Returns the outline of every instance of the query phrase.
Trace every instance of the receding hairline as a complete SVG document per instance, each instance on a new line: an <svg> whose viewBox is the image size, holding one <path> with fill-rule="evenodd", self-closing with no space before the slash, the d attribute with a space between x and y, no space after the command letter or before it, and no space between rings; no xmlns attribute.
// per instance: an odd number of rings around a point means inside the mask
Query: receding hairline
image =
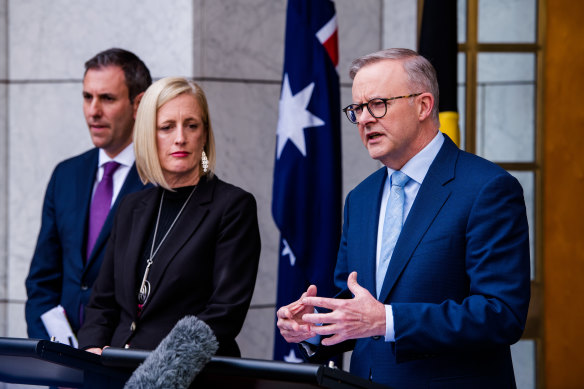
<svg viewBox="0 0 584 389"><path fill-rule="evenodd" d="M408 58L376 58L363 63L357 68L351 68L350 75L349 73L351 79L354 80L357 74L363 69L368 68L374 65L377 65L385 63L390 63L399 64L402 70L407 73L405 66L406 62L407 62Z"/></svg>
<svg viewBox="0 0 584 389"><path fill-rule="evenodd" d="M402 58L397 59L387 58L380 58L378 59L372 60L361 65L355 72L350 74L351 75L352 75L351 79L355 80L354 79L359 72L364 69L376 65L378 65L386 63L392 63L401 65L401 69L405 71L406 70L404 64L406 63L406 59Z"/></svg>
<svg viewBox="0 0 584 389"><path fill-rule="evenodd" d="M96 67L90 69L85 73L82 82L83 86L83 90L84 94L86 90L85 87L85 82L89 71L93 71L98 72L106 70L112 68L112 69L117 68L121 73L121 83L125 89L127 93L127 97L132 101L131 97L130 96L130 91L124 70L121 66L115 65L108 65L104 66ZM111 76L109 79L111 80Z"/></svg>
<svg viewBox="0 0 584 389"><path fill-rule="evenodd" d="M89 72L92 71L98 72L103 71L108 69L112 69L116 68L120 70L122 73L124 80L125 83L127 83L126 76L125 72L122 66L115 64L106 64L108 65L103 65L92 67L87 69L84 74L83 79L84 80Z"/></svg>

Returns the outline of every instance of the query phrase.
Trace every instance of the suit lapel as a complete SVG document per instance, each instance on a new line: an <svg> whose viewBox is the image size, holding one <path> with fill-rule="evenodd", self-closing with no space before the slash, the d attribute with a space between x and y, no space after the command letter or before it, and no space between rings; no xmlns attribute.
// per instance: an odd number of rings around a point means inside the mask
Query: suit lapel
<svg viewBox="0 0 584 389"><path fill-rule="evenodd" d="M130 238L127 243L128 247L122 259L124 263L122 276L127 282L128 286L123 288L125 296L124 301L128 301L135 305L137 304L137 293L138 287L137 283L142 281L141 275L136 276L137 262L142 259L143 247L145 241L147 241L150 231L152 221L158 209L158 207L161 189L156 190L152 189L137 205L133 211L132 218L128 224L130 229ZM126 242L115 243L122 246Z"/></svg>
<svg viewBox="0 0 584 389"><path fill-rule="evenodd" d="M367 205L363 210L362 217L363 222L360 227L363 234L362 236L365 241L362 246L364 249L363 257L365 260L359 261L360 269L355 269L364 277L362 286L369 290L372 295L376 297L376 287L375 283L376 275L377 229L378 231L379 216L382 198L384 185L387 175L387 170L384 166L372 177L373 181L369 187L369 191L365 194L365 198L359 203Z"/></svg>
<svg viewBox="0 0 584 389"><path fill-rule="evenodd" d="M441 209L452 193L446 184L455 178L455 167L459 150L447 136L440 151L431 165L427 174L420 188L398 239L379 298L382 302L386 300L411 258L414 251L418 246L423 237L432 224Z"/></svg>
<svg viewBox="0 0 584 389"><path fill-rule="evenodd" d="M73 198L77 199L74 207L77 211L77 216L75 220L76 225L74 229L75 233L73 240L75 246L79 248L79 253L81 260L78 265L82 268L84 266L86 245L87 225L89 214L89 210L98 162L98 150L96 147L78 168L77 177L73 179L74 183L73 189L77 193Z"/></svg>

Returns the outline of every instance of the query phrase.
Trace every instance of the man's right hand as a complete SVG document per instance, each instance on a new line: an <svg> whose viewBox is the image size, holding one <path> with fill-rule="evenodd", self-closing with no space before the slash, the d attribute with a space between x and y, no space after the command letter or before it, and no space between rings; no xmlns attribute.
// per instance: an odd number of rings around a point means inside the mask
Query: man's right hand
<svg viewBox="0 0 584 389"><path fill-rule="evenodd" d="M311 329L313 325L302 320L304 314L314 313L314 306L309 306L305 305L301 302L304 297L316 297L317 289L315 285L310 285L306 292L296 301L286 306L281 307L277 312L277 326L285 340L290 343L298 343L317 335Z"/></svg>

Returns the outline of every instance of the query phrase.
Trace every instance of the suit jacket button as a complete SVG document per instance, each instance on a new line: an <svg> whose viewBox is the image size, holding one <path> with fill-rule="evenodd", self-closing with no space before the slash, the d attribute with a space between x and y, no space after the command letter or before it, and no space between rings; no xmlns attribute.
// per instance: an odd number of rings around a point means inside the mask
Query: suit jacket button
<svg viewBox="0 0 584 389"><path fill-rule="evenodd" d="M136 329L136 323L134 322L132 322L130 326L130 329L133 333Z"/></svg>
<svg viewBox="0 0 584 389"><path fill-rule="evenodd" d="M85 291L89 289L89 288L86 284L82 284L81 286L81 290Z"/></svg>
<svg viewBox="0 0 584 389"><path fill-rule="evenodd" d="M381 336L372 336L373 341L374 340L378 340L381 339Z"/></svg>

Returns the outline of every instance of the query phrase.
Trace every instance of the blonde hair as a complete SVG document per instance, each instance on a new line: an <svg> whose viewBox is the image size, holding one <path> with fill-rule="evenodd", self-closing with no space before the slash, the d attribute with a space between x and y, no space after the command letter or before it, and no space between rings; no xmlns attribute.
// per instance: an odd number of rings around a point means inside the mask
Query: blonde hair
<svg viewBox="0 0 584 389"><path fill-rule="evenodd" d="M183 94L189 94L195 97L201 112L201 118L206 134L206 141L203 149L209 161L207 174L212 178L216 157L214 137L210 119L206 95L199 85L192 81L178 77L167 77L154 82L145 92L140 102L137 112L134 127L134 146L137 171L143 183L150 183L167 189L172 190L165 179L158 156L158 150L156 137L157 129L157 114L160 107L169 101ZM199 166L200 176L204 174L202 166Z"/></svg>

